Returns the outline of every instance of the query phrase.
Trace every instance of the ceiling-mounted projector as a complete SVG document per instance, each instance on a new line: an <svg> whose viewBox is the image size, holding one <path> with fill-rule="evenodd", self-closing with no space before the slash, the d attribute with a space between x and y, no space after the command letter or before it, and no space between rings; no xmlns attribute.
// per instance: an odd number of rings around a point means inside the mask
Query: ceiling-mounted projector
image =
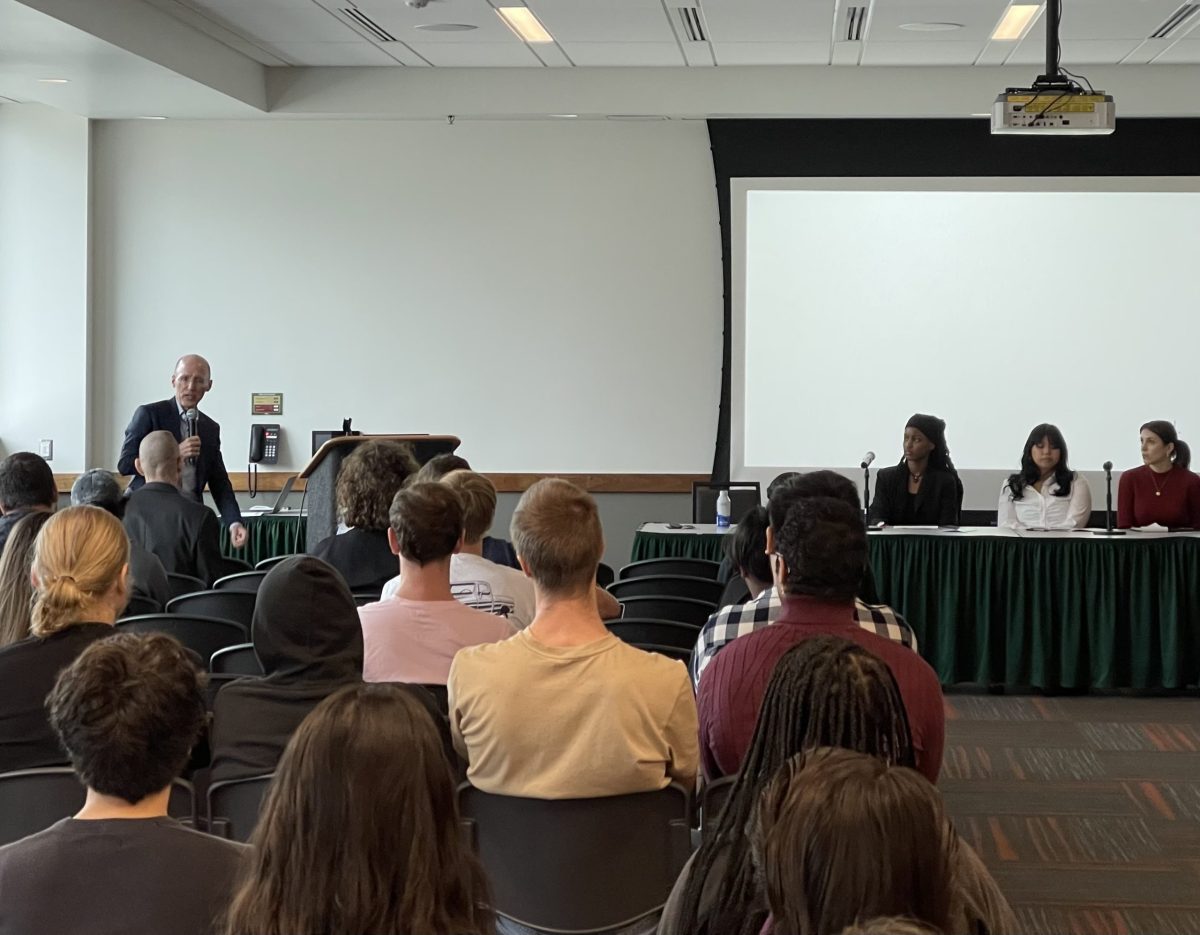
<svg viewBox="0 0 1200 935"><path fill-rule="evenodd" d="M1106 135L1114 132L1116 114L1114 98L1103 91L1094 91L1089 84L1086 89L1060 68L1060 47L1061 0L1048 0L1046 10L1046 73L1038 77L1029 88L1008 88L997 96L992 109L991 130L992 134L1061 135Z"/></svg>

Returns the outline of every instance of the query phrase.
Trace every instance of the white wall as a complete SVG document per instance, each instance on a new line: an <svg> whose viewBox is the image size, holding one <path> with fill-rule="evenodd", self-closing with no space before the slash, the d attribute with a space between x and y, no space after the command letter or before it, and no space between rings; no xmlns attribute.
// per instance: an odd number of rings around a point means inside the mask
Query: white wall
<svg viewBox="0 0 1200 935"><path fill-rule="evenodd" d="M0 453L28 450L37 451L40 439L54 440L53 468L58 472L73 472L87 468L85 448L87 403L88 259L88 120L39 105L0 105Z"/></svg>
<svg viewBox="0 0 1200 935"><path fill-rule="evenodd" d="M347 415L365 432L422 431L459 434L463 453L486 471L704 472L711 464L719 390L721 343L721 266L715 187L705 123L507 122L444 124L357 121L101 123L94 128L95 445L114 463L124 426L136 403L167 396L169 370L180 352L199 351L212 360L215 388L202 407L222 423L227 465L235 469L244 452L250 392L283 391L285 440L280 468L304 464L312 429L336 428Z"/></svg>

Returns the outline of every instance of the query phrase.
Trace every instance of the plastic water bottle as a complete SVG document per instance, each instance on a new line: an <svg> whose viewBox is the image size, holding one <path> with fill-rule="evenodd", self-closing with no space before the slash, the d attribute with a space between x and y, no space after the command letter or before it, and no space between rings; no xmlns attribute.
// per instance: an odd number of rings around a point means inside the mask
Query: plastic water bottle
<svg viewBox="0 0 1200 935"><path fill-rule="evenodd" d="M722 489L719 494L716 503L716 526L723 528L730 526L731 502L728 490Z"/></svg>

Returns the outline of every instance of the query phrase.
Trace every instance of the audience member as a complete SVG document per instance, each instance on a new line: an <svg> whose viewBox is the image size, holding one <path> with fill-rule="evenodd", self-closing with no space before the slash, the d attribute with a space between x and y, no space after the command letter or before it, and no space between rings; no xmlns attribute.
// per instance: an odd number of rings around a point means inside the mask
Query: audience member
<svg viewBox="0 0 1200 935"><path fill-rule="evenodd" d="M30 452L16 452L0 461L0 556L3 552L5 544L13 526L31 512L53 512L58 502L57 489L52 470L47 462L37 455Z"/></svg>
<svg viewBox="0 0 1200 935"><path fill-rule="evenodd" d="M114 622L128 602L128 540L118 520L97 507L70 507L51 516L37 537L31 576L35 592L30 637L0 649L0 772L64 763L64 755L50 726L44 703L59 674L90 644L111 634Z"/></svg>
<svg viewBox="0 0 1200 935"><path fill-rule="evenodd" d="M770 526L768 510L766 523L758 512L748 515L739 526L734 541L737 563L751 566L750 577L744 576L753 598L745 603L722 607L708 619L700 631L690 664L693 682L697 688L705 668L722 649L737 638L767 626L777 620L783 610L783 598L775 586L766 555L767 530ZM857 511L861 508L858 493L852 482L831 470L805 473L787 472L771 483L769 502L790 503L799 498L824 496L843 500ZM856 596L851 617L861 628L916 650L916 637L906 620L889 606L869 603ZM857 587L858 594L875 591L868 564Z"/></svg>
<svg viewBox="0 0 1200 935"><path fill-rule="evenodd" d="M74 816L0 850L0 935L85 932L91 935L206 935L215 931L247 847L188 829L167 815L171 783L184 766L204 724L203 676L184 649L168 635L121 633L89 646L59 678L48 700L51 722L87 792L84 807Z"/></svg>
<svg viewBox="0 0 1200 935"><path fill-rule="evenodd" d="M435 456L423 465L413 482L435 482L451 472L461 470L471 470L471 466L467 460L458 455L446 453ZM505 539L484 535L482 541L482 556L492 562L519 570L520 567L512 543Z"/></svg>
<svg viewBox="0 0 1200 935"><path fill-rule="evenodd" d="M221 554L219 522L215 514L205 506L182 495L179 488L182 459L178 443L168 430L149 432L142 440L134 466L147 482L129 496L124 513L124 525L130 539L157 557L167 573L189 575L210 584L217 579L245 567L226 560Z"/></svg>
<svg viewBox="0 0 1200 935"><path fill-rule="evenodd" d="M291 735L309 712L326 697L344 685L362 680L363 642L355 602L343 578L330 566L314 557L293 556L273 566L260 585L252 621L251 639L266 676L236 680L224 686L217 694L213 709L212 744L212 779L224 780L272 773Z"/></svg>
<svg viewBox="0 0 1200 935"><path fill-rule="evenodd" d="M445 685L455 653L465 647L506 639L517 631L505 617L476 609L457 599L451 588L452 557L462 548L464 539L464 512L459 495L446 483L416 483L397 492L390 510L389 547L399 557L400 583L392 597L359 607L364 649L363 678L370 682L388 681Z"/></svg>
<svg viewBox="0 0 1200 935"><path fill-rule="evenodd" d="M340 520L348 529L323 540L312 549L311 554L329 563L343 576L353 592L379 592L396 572L396 561L388 542L389 510L395 495L418 470L418 465L409 445L393 441L373 440L359 445L345 460L336 479L336 498Z"/></svg>
<svg viewBox="0 0 1200 935"><path fill-rule="evenodd" d="M352 935L488 935L495 929L484 872L462 837L455 788L440 749L434 721L414 697L397 685L348 685L321 703L302 723L284 753L251 841L253 852L225 925L228 935L296 935L300 933Z"/></svg>
<svg viewBox="0 0 1200 935"><path fill-rule="evenodd" d="M159 559L138 542L130 541L130 582L132 595L144 597L157 603L161 609L172 596L164 567ZM117 518L122 520L126 503L120 486L112 473L102 469L92 469L78 476L71 489L71 506L92 505L106 510Z"/></svg>
<svg viewBox="0 0 1200 935"><path fill-rule="evenodd" d="M617 639L603 625L596 606L594 578L605 543L593 498L564 480L550 479L537 482L523 495L513 516L511 531L521 565L534 581L537 611L532 625L506 641L463 649L452 663L449 681L451 727L456 746L468 761L468 779L486 792L538 798L594 797L660 789L676 780L691 788L697 769L695 706L685 666L662 655L643 652Z"/></svg>
<svg viewBox="0 0 1200 935"><path fill-rule="evenodd" d="M759 935L767 914L765 895L750 856L746 829L763 788L791 755L821 747L840 747L866 754L892 766L913 766L915 759L909 724L898 684L888 665L856 643L836 636L813 636L785 652L775 668L765 694L749 750L720 814L706 817L704 839L676 883L660 921L659 935L735 935ZM948 931L1001 934L1015 930L1010 908L976 854L962 841L954 849L953 927ZM954 836L948 823L944 833Z"/></svg>
<svg viewBox="0 0 1200 935"><path fill-rule="evenodd" d="M528 626L534 615L534 597L532 581L519 570L498 564L483 557L481 541L493 522L496 505L496 491L490 480L484 476L468 470L455 470L443 476L441 481L456 493L462 506L464 533L460 549L451 556L449 565L450 585L455 598L468 606L503 617L518 629ZM399 589L402 578L398 574L385 585L382 595L384 599L392 597Z"/></svg>
<svg viewBox="0 0 1200 935"><path fill-rule="evenodd" d="M701 757L708 778L737 773L748 746L767 682L778 659L795 643L823 634L839 635L861 645L885 661L896 676L912 728L917 767L932 781L937 781L944 741L944 713L940 684L931 667L915 652L863 628L856 620L854 595L866 562L866 536L859 512L841 499L797 496L791 487L781 490L771 502L766 548L772 555L776 587L786 592L782 614L774 624L735 639L709 664L700 681L698 695Z"/></svg>
<svg viewBox="0 0 1200 935"><path fill-rule="evenodd" d="M874 757L844 749L821 748L796 755L775 776L760 799L752 824L752 842L771 913L773 935L820 935L838 931L860 919L883 915L903 916L923 922L939 932L958 932L951 915L952 895L951 849L956 839L943 834L947 822L938 791L914 770L890 765Z"/></svg>
<svg viewBox="0 0 1200 935"><path fill-rule="evenodd" d="M36 511L27 515L11 527L7 545L0 559L0 649L30 636L34 593L31 576L36 538L42 527L53 514L45 511Z"/></svg>

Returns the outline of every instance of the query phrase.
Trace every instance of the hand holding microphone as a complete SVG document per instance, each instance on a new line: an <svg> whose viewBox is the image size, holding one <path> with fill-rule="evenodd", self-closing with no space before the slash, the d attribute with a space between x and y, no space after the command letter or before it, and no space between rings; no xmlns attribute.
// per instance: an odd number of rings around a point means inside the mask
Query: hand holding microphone
<svg viewBox="0 0 1200 935"><path fill-rule="evenodd" d="M185 419L187 427L187 437L180 443L180 454L185 459L187 464L194 466L197 462L201 444L198 429L198 422L199 414L197 408L193 407L186 410Z"/></svg>

